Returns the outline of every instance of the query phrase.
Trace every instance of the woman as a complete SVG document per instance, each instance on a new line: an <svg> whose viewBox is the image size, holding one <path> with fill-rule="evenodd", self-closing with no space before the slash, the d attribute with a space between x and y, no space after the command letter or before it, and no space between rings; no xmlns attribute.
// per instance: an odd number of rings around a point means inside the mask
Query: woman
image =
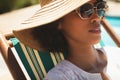
<svg viewBox="0 0 120 80"><path fill-rule="evenodd" d="M98 43L100 41L101 37L101 32L100 25L101 21L104 16L105 11L107 7L105 1L101 0L96 0L84 1L78 4L78 2L76 2L81 0L54 0L56 1L45 0L43 1L41 0L42 8L38 13L42 14L40 15L34 16L34 19L32 16L31 20L26 21L24 24L27 24L27 27L22 27L22 29L18 29L14 30L14 32L15 36L27 45L33 48L40 50L52 52L64 52L68 53L66 59L62 61L58 64L51 70L48 73L44 80L109 80L106 74L105 75L105 70L107 63L107 59L103 49L96 49L94 48L94 44ZM34 20L36 22L36 26L33 28L30 24L33 24ZM41 13L48 13L49 11L49 15L43 14ZM40 23L39 19L44 19L40 21L43 23ZM68 6L67 3L71 4L71 6ZM59 6L54 6L59 3ZM24 33L25 34L27 35L25 39ZM67 10L61 10L62 8L63 8ZM56 18L54 18L54 17L56 13ZM32 40L36 38L36 41ZM73 8L76 4L77 6ZM45 19L48 17L50 19ZM47 7L51 7L50 9ZM62 13L58 12L62 11ZM54 13L54 14L51 13L55 12ZM39 27L35 27L37 26L39 26ZM64 15L61 14L63 13ZM50 16L53 15L54 15L54 16ZM46 18L44 17L47 16ZM38 23L37 21L38 18Z"/></svg>

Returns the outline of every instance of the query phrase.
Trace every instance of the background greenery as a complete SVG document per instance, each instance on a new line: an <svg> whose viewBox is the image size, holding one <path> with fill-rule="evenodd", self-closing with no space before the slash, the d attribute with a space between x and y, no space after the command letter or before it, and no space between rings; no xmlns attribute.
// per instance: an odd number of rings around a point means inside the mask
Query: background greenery
<svg viewBox="0 0 120 80"><path fill-rule="evenodd" d="M39 3L39 0L0 0L0 14L13 10L18 9L32 5Z"/></svg>

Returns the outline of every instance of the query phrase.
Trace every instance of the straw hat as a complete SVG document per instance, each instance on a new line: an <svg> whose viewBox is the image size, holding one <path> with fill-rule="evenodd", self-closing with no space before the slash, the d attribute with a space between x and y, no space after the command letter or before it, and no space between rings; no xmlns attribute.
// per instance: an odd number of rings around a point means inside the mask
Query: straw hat
<svg viewBox="0 0 120 80"><path fill-rule="evenodd" d="M35 13L36 14L32 16L32 17L20 24L20 26L16 26L18 27L14 29L13 32L16 37L24 44L30 47L38 50L42 50L41 46L39 45L41 44L34 40L35 39L31 36L31 32L34 27L38 27L39 25L39 27L46 24L50 23L59 19L67 14L71 12L85 3L89 1L90 0L40 0L41 9Z"/></svg>

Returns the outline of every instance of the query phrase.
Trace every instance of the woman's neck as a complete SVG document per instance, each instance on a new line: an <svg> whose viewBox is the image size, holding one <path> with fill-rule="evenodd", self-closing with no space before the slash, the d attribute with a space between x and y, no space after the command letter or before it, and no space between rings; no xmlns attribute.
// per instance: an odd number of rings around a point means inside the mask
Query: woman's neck
<svg viewBox="0 0 120 80"><path fill-rule="evenodd" d="M93 72L90 70L94 68L95 69L94 67L99 58L98 56L98 52L96 50L93 46L89 46L88 44L88 46L84 46L76 47L75 46L70 48L69 51L67 59L68 60L77 66L86 71L91 72L89 71Z"/></svg>
<svg viewBox="0 0 120 80"><path fill-rule="evenodd" d="M68 49L69 53L69 55L81 57L82 56L94 56L97 52L93 45L85 45L87 46L83 45L85 46L73 46L69 47L69 51Z"/></svg>

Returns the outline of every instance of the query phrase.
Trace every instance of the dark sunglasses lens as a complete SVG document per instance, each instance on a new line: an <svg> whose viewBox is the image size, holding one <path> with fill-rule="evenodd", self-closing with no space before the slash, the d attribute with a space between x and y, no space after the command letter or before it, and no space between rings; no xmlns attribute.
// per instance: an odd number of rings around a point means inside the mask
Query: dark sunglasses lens
<svg viewBox="0 0 120 80"><path fill-rule="evenodd" d="M81 17L85 18L89 18L93 13L94 11L93 10L93 6L91 4L88 3L84 4L84 5L80 7L80 11Z"/></svg>
<svg viewBox="0 0 120 80"><path fill-rule="evenodd" d="M104 17L105 11L107 8L106 2L100 2L96 4L97 9L97 13L99 17Z"/></svg>
<svg viewBox="0 0 120 80"><path fill-rule="evenodd" d="M97 9L106 9L106 2L100 2L96 4Z"/></svg>
<svg viewBox="0 0 120 80"><path fill-rule="evenodd" d="M103 10L97 10L97 13L99 17L104 17L105 11Z"/></svg>

